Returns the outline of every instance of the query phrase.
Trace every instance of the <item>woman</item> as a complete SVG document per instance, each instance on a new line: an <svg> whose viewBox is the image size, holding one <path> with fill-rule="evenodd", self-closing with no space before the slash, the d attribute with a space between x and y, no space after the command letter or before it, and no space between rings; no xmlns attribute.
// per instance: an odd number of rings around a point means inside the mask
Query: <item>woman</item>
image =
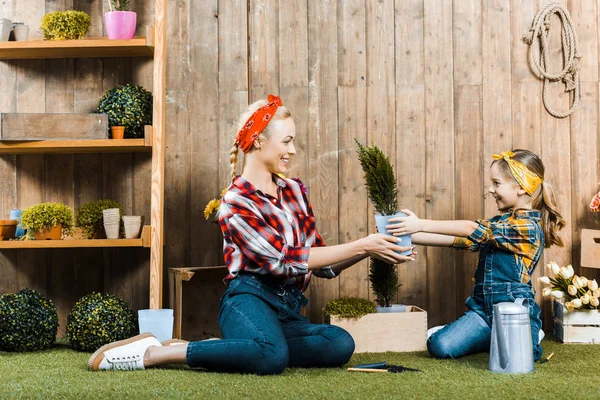
<svg viewBox="0 0 600 400"><path fill-rule="evenodd" d="M291 114L278 97L269 95L269 99L253 103L240 118L240 128L231 152L232 183L221 201L219 222L224 236L224 254L229 273L225 279L228 287L220 302L219 323L224 340L192 342L175 345L163 345L149 333L104 346L94 353L88 363L92 370L117 369L138 369L172 363L185 363L194 368L200 367L216 371L264 374L279 374L288 366L311 367L333 367L347 363L355 349L353 339L347 332L336 326L311 323L299 312L308 302L302 293L307 287L313 275L324 278L335 278L345 269L370 256L395 264L415 259L414 254L408 257L397 254L408 249L395 244L399 238L380 234L374 234L349 243L326 247L317 230L312 210L300 182L279 177L288 171L291 158L295 155L295 126ZM246 154L242 176L235 175L239 148Z"/></svg>

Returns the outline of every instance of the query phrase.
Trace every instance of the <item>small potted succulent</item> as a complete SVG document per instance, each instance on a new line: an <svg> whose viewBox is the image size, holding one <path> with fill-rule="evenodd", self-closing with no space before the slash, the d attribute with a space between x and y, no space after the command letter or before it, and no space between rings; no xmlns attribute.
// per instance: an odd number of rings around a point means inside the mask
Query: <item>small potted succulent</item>
<svg viewBox="0 0 600 400"><path fill-rule="evenodd" d="M91 20L89 15L82 11L69 10L65 11L57 11L49 13L43 16L41 23L41 29L44 35L44 40L74 40L84 38L91 26Z"/></svg>
<svg viewBox="0 0 600 400"><path fill-rule="evenodd" d="M137 13L129 11L130 4L130 0L108 0L109 7L110 11L105 12L105 28L109 39L118 40L125 40L132 39L135 34Z"/></svg>
<svg viewBox="0 0 600 400"><path fill-rule="evenodd" d="M75 226L82 229L87 239L105 239L106 236L103 224L103 210L114 208L118 208L121 216L123 215L122 206L116 201L108 199L102 199L81 205L75 212Z"/></svg>
<svg viewBox="0 0 600 400"><path fill-rule="evenodd" d="M42 203L25 209L21 216L21 223L23 228L27 230L27 234L23 237L26 239L45 240L60 240L63 234L69 234L73 226L73 218L71 209L66 205L59 203Z"/></svg>
<svg viewBox="0 0 600 400"><path fill-rule="evenodd" d="M97 109L97 113L104 113L108 115L108 121L112 131L117 127L124 127L124 138L140 138L144 137L144 125L152 125L152 113L153 101L152 94L143 88L143 86L126 84L111 89L104 94L99 103ZM111 133L111 138L116 139L115 134Z"/></svg>

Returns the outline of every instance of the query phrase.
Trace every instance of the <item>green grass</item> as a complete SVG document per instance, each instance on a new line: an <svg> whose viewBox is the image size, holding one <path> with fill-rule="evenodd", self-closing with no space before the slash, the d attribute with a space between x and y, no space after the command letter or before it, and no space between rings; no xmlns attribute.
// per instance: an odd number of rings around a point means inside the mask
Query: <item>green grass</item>
<svg viewBox="0 0 600 400"><path fill-rule="evenodd" d="M425 353L384 353L355 355L349 365L371 362L386 361L390 364L398 364L423 370L418 373L369 373L347 372L345 368L325 369L309 369L289 368L280 376L260 376L214 373L191 370L185 366L171 366L166 368L129 372L89 372L85 367L90 354L73 351L63 343L48 351L29 353L12 353L0 352L0 398L151 398L229 398L286 399L290 398L323 399L391 398L398 399L454 399L557 399L600 398L600 345L563 345L551 337L543 341L545 355L554 352L554 357L546 364L536 364L536 372L525 375L509 375L493 374L487 371L488 354L480 354L456 360L433 360Z"/></svg>

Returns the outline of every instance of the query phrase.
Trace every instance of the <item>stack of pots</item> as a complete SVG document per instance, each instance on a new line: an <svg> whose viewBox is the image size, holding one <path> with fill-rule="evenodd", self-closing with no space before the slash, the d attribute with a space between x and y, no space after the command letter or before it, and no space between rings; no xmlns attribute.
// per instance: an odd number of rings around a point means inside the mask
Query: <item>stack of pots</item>
<svg viewBox="0 0 600 400"><path fill-rule="evenodd" d="M120 213L118 208L112 208L103 210L103 221L107 239L119 239L120 217Z"/></svg>

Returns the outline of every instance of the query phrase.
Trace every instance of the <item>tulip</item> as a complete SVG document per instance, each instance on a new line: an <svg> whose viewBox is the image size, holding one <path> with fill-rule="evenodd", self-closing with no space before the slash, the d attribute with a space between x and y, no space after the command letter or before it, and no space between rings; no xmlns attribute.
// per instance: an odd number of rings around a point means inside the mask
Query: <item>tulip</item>
<svg viewBox="0 0 600 400"><path fill-rule="evenodd" d="M574 307L575 308L580 308L582 305L582 303L580 299L574 299L573 301L572 299L572 303Z"/></svg>
<svg viewBox="0 0 600 400"><path fill-rule="evenodd" d="M572 302L567 302L564 304L565 308L569 311L573 311L574 310L574 306Z"/></svg>
<svg viewBox="0 0 600 400"><path fill-rule="evenodd" d="M597 282L595 278L594 280L590 281L588 281L588 288L593 291L597 290L599 287L598 283Z"/></svg>
<svg viewBox="0 0 600 400"><path fill-rule="evenodd" d="M543 276L539 278L538 281L544 284L550 284L550 278L546 276Z"/></svg>
<svg viewBox="0 0 600 400"><path fill-rule="evenodd" d="M553 261L550 263L551 269L554 275L558 275L560 271L560 267Z"/></svg>
<svg viewBox="0 0 600 400"><path fill-rule="evenodd" d="M573 281L573 286L575 286L575 288L580 289L582 287L580 278L576 275L573 278L572 283Z"/></svg>
<svg viewBox="0 0 600 400"><path fill-rule="evenodd" d="M600 289L597 289L593 291L593 297L600 298Z"/></svg>
<svg viewBox="0 0 600 400"><path fill-rule="evenodd" d="M554 298L558 299L561 299L564 295L564 293L562 291L558 290L553 290L552 292L551 290L551 294Z"/></svg>
<svg viewBox="0 0 600 400"><path fill-rule="evenodd" d="M600 305L600 301L599 299L595 297L591 297L590 300L589 304L594 307L598 307L599 303Z"/></svg>
<svg viewBox="0 0 600 400"><path fill-rule="evenodd" d="M543 288L542 293L543 296L549 296L551 294L552 288L548 287L544 287L546 288Z"/></svg>
<svg viewBox="0 0 600 400"><path fill-rule="evenodd" d="M576 286L570 285L568 287L568 292L571 296L575 296L577 293L577 288L574 287Z"/></svg>
<svg viewBox="0 0 600 400"><path fill-rule="evenodd" d="M582 303L583 305L584 303L584 305L589 303L590 297L586 294L580 298Z"/></svg>
<svg viewBox="0 0 600 400"><path fill-rule="evenodd" d="M566 267L566 272L562 275L566 278L564 279L568 279L574 276L574 270L571 264Z"/></svg>
<svg viewBox="0 0 600 400"><path fill-rule="evenodd" d="M587 278L582 276L581 278L580 276L581 286L583 288L584 288L588 286L588 280Z"/></svg>

